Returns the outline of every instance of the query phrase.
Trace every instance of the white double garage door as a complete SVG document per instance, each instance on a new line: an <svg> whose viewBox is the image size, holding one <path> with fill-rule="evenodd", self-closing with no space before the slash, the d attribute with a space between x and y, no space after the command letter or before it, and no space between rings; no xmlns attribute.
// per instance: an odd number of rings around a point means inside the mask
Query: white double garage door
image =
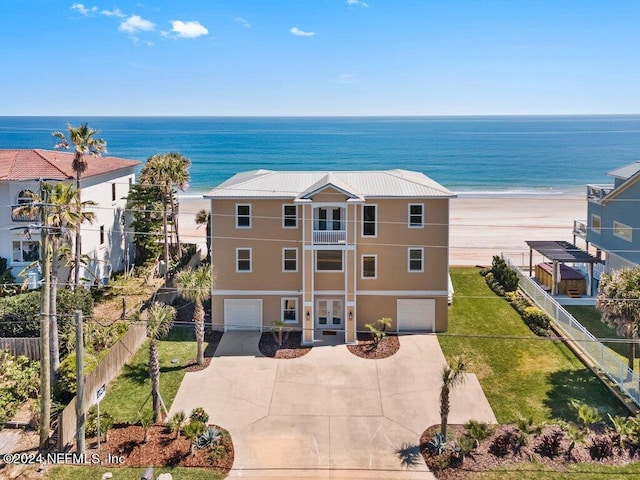
<svg viewBox="0 0 640 480"><path fill-rule="evenodd" d="M435 299L397 299L397 319L398 331L406 332L417 331L433 331L435 322ZM225 331L232 330L261 330L263 323L263 307L261 299L224 299Z"/></svg>

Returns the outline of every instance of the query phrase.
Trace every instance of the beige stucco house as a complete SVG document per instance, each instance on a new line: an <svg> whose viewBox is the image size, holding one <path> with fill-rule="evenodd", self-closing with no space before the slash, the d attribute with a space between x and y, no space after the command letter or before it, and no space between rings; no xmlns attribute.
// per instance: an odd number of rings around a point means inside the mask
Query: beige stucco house
<svg viewBox="0 0 640 480"><path fill-rule="evenodd" d="M392 317L394 331L443 331L447 329L449 206L452 192L421 173L403 170L374 171L294 172L257 170L237 174L205 195L211 202L212 224L212 266L216 279L212 294L212 319L214 326L226 329L270 329L276 321L281 320L302 331L304 344L310 344L324 335L336 332L348 343L355 343L357 331L366 331L364 325L383 317Z"/></svg>

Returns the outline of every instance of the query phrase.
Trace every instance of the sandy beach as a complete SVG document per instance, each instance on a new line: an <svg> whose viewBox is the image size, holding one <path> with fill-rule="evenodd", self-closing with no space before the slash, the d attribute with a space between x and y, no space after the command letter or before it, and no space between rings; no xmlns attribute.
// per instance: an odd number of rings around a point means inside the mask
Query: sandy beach
<svg viewBox="0 0 640 480"><path fill-rule="evenodd" d="M525 240L563 240L572 241L573 220L586 220L587 203L585 197L573 196L551 196L498 198L486 197L461 197L451 200L450 219L450 266L475 265L487 265L491 263L492 256L504 252L521 252L524 259L528 259L528 249ZM203 208L208 209L208 202L203 199L195 197L183 197L180 201L180 218L181 238L185 241L205 244L205 226L197 227L194 220L196 212Z"/></svg>

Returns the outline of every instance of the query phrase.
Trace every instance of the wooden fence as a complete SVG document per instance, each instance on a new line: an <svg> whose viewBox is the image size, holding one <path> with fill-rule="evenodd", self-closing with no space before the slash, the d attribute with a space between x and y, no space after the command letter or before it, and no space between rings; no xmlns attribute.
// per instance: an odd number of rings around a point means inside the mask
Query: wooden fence
<svg viewBox="0 0 640 480"><path fill-rule="evenodd" d="M39 337L30 337L20 338L6 337L4 338L0 338L0 350L6 350L12 355L17 357L18 356L23 355L27 357L31 360L40 360L40 341Z"/></svg>
<svg viewBox="0 0 640 480"><path fill-rule="evenodd" d="M146 329L144 325L138 324L131 324L126 333L119 341L110 348L108 353L98 364L93 371L86 376L85 381L84 402L86 409L96 403L96 392L103 385L107 384L117 376L123 366L137 350L146 338ZM58 417L57 428L57 447L61 451L74 442L76 427L76 398L75 396Z"/></svg>

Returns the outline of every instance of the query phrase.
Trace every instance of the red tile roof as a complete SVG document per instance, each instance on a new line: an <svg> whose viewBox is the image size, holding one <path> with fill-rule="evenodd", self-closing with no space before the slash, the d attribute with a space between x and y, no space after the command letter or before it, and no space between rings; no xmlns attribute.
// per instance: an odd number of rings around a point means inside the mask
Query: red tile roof
<svg viewBox="0 0 640 480"><path fill-rule="evenodd" d="M26 150L10 149L4 150L0 149L0 180L31 180L43 178L63 180L75 178L75 173L72 168L74 153L38 149ZM88 167L81 177L86 178L127 168L134 167L142 162L114 157L95 157L87 156Z"/></svg>

